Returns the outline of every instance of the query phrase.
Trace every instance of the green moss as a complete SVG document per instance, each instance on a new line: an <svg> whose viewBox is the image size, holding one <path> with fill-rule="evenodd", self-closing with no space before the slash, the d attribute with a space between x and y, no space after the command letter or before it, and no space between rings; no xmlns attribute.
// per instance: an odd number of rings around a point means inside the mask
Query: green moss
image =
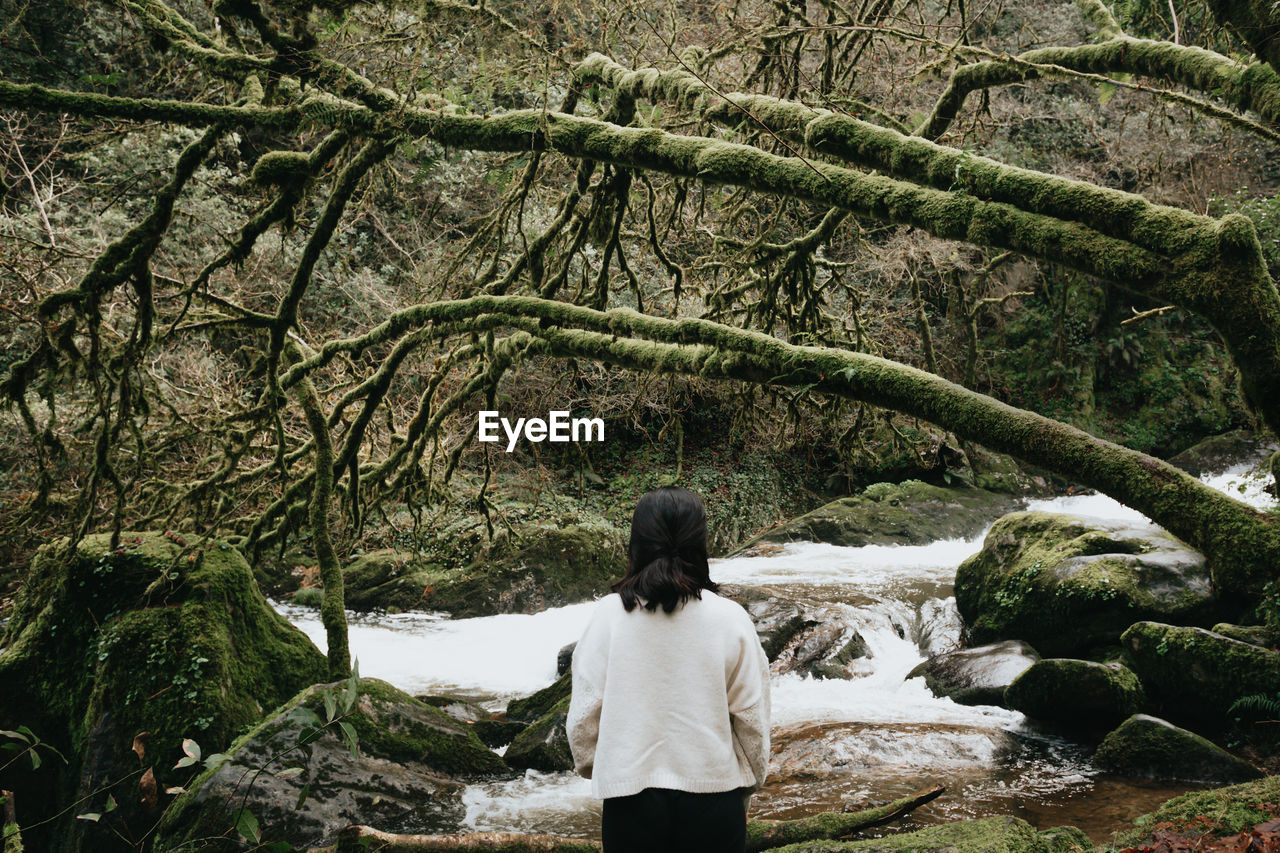
<svg viewBox="0 0 1280 853"><path fill-rule="evenodd" d="M1138 674L1150 696L1159 702L1164 716L1217 730L1228 725L1230 707L1237 698L1252 694L1274 695L1280 691L1280 653L1200 628L1169 625L1145 621L1132 625L1122 636L1128 665Z"/></svg>
<svg viewBox="0 0 1280 853"><path fill-rule="evenodd" d="M251 179L262 186L283 187L298 189L309 179L311 170L310 159L306 153L291 151L271 151L264 154L255 162L251 174Z"/></svg>
<svg viewBox="0 0 1280 853"><path fill-rule="evenodd" d="M534 721L548 713L556 706L570 696L572 689L572 671L567 671L551 685L527 697L510 702L506 712L509 719L515 720Z"/></svg>
<svg viewBox="0 0 1280 853"><path fill-rule="evenodd" d="M1079 830L1072 827L1058 827L1041 833L1025 821L1015 817L995 816L978 819L946 823L911 832L891 834L884 837L847 842L833 841L802 842L775 848L776 853L844 853L854 851L882 853L988 853L1064 853L1069 850L1091 853L1093 846Z"/></svg>
<svg viewBox="0 0 1280 853"><path fill-rule="evenodd" d="M1142 686L1134 673L1120 664L1105 664L1073 659L1051 658L1037 661L1010 683L1004 694L1004 705L1032 717L1075 728L1108 728L1137 712L1145 701Z"/></svg>
<svg viewBox="0 0 1280 853"><path fill-rule="evenodd" d="M379 680L362 677L353 714L344 719L356 729L360 753L376 764L410 765L419 773L433 774L435 782L443 782L440 774L462 779L511 774L505 763L478 739L471 727ZM305 707L324 721L326 715L322 692L343 690L346 682L308 686L273 712L269 717L242 734L225 752L230 758L224 765L204 768L187 786L185 791L164 814L155 846L156 851L185 849L192 840L219 835L234 824L235 798L228 795L229 790L241 791L245 775L266 767L270 773L281 769L283 754L297 745L302 729L294 710ZM370 784L368 767L343 768L322 758L331 775L312 778L312 796L326 798L351 788L366 792ZM331 727L311 749L314 756L322 749L344 752L346 748ZM297 791L291 791L286 804L262 803L260 809L292 812ZM296 825L287 830L296 834ZM275 827L278 835L285 827Z"/></svg>
<svg viewBox="0 0 1280 853"><path fill-rule="evenodd" d="M1110 846L1118 849L1138 845L1156 826L1165 826L1175 832L1185 834L1205 834L1210 837L1223 837L1251 829L1255 825L1275 818L1280 811L1280 776L1268 776L1261 779L1234 785L1189 793L1168 800L1153 812L1136 819L1132 830L1117 834Z"/></svg>
<svg viewBox="0 0 1280 853"><path fill-rule="evenodd" d="M623 550L614 527L599 523L559 525L536 523L518 525L513 533L500 532L492 542L483 542L482 518L475 516L463 520L460 527L440 532L422 553L386 549L361 557L344 569L348 605L354 609L421 609L446 611L459 616L485 615L497 612L531 612L550 606L578 602L606 592L610 583L624 574ZM442 542L451 534L457 536L454 542Z"/></svg>
<svg viewBox="0 0 1280 853"><path fill-rule="evenodd" d="M1223 609L1214 598L1202 558L1160 530L1045 512L1018 512L1002 517L988 532L981 552L965 560L957 570L955 592L959 610L977 643L1009 638L1024 639L1047 655L1068 655L1113 642L1132 622L1148 617L1210 624Z"/></svg>
<svg viewBox="0 0 1280 853"><path fill-rule="evenodd" d="M1095 753L1093 760L1097 767L1131 776L1137 776L1167 781L1238 782L1254 779L1263 774L1247 762L1232 755L1206 738L1157 718L1141 714L1134 714L1106 736Z"/></svg>
<svg viewBox="0 0 1280 853"><path fill-rule="evenodd" d="M1280 641L1280 637L1273 628L1261 625L1243 626L1224 622L1216 624L1211 628L1213 633L1228 637L1231 639L1274 650Z"/></svg>
<svg viewBox="0 0 1280 853"><path fill-rule="evenodd" d="M361 678L359 712L352 720L362 745L375 754L397 761L419 761L441 772L461 777L500 773L505 770L502 761L482 743L469 726L377 679ZM420 709L422 718L389 712L391 707L405 705ZM303 700L322 713L319 697L313 696Z"/></svg>
<svg viewBox="0 0 1280 853"><path fill-rule="evenodd" d="M1016 504L1009 496L970 488L945 488L913 480L900 483L878 483L868 486L859 496L837 499L743 545L747 548L756 541L815 541L855 547L871 544L923 544L938 540L972 535L982 530L992 519Z"/></svg>
<svg viewBox="0 0 1280 853"><path fill-rule="evenodd" d="M262 596L242 555L228 545L214 545L202 553L186 554L177 537L150 533L122 535L120 548L110 549L108 536L86 536L68 561L64 542L44 547L33 561L31 580L19 597L0 658L0 678L23 689L6 691L0 702L0 728L26 724L68 756L70 766L7 783L27 803L40 803L52 813L75 796L105 788L140 765L130 746L136 733L150 731L144 766L151 764L160 787L180 780L173 768L183 738L194 738L209 754L227 745L236 730L255 721L302 686L324 676L322 657L308 639L273 611ZM71 846L86 829L84 823L65 818L44 828ZM136 818L136 796L118 790L122 818ZM29 806L23 818L34 821L48 815Z"/></svg>
<svg viewBox="0 0 1280 853"><path fill-rule="evenodd" d="M513 739L503 757L507 764L518 769L533 769L543 771L564 771L573 769L574 763L565 731L565 724L570 698L566 696L551 707L548 711L526 727Z"/></svg>

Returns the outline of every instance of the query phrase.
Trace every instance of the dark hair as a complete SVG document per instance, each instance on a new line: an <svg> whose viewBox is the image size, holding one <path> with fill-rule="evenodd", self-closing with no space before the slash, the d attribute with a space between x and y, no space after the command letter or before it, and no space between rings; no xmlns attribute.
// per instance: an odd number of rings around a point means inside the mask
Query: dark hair
<svg viewBox="0 0 1280 853"><path fill-rule="evenodd" d="M638 502L633 515L628 548L628 566L626 575L610 587L620 595L626 612L633 610L641 596L646 600L644 607L653 612L660 603L665 613L673 612L677 604L700 596L701 590L717 591L720 587L709 578L705 508L700 498L689 490L674 486L665 486L644 495Z"/></svg>

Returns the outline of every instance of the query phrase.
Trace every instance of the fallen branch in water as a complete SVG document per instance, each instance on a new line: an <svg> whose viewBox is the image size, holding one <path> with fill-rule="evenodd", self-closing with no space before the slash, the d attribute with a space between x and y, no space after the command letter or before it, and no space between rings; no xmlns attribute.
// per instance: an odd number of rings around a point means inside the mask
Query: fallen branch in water
<svg viewBox="0 0 1280 853"><path fill-rule="evenodd" d="M809 840L834 840L858 831L886 824L897 820L939 796L946 789L941 785L934 785L901 799L870 809L854 812L826 812L799 819L783 821L754 820L748 822L746 850L751 853Z"/></svg>
<svg viewBox="0 0 1280 853"><path fill-rule="evenodd" d="M363 826L349 826L340 831L334 846L311 851L314 853L365 853L370 850L385 853L427 853L431 851L485 851L489 853L591 853L602 850L599 842L555 836L497 832L436 835L398 835ZM747 852L754 853L802 841L838 839L855 832L895 821L939 796L945 789L939 784L906 797L871 809L851 813L826 812L799 819L782 821L752 820L747 823Z"/></svg>

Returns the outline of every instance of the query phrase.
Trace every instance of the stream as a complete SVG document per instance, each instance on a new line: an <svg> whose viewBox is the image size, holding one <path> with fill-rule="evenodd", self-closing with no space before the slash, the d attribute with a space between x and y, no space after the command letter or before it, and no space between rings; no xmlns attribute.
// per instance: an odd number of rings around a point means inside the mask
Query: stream
<svg viewBox="0 0 1280 853"><path fill-rule="evenodd" d="M712 578L719 582L765 587L786 597L834 605L865 639L870 651L851 680L823 680L791 674L773 676L773 744L769 780L752 801L753 817L794 818L817 812L875 806L938 782L948 788L942 796L893 826L895 830L999 813L1019 816L1040 829L1066 824L1078 826L1098 842L1164 800L1195 786L1146 783L1108 776L1090 766L1090 749L1039 728L1020 713L993 706L967 706L933 696L921 678L906 679L907 672L929 656L958 646L961 624L951 592L956 566L981 547L982 535L915 546L844 547L796 542L759 556L712 560ZM595 604L586 602L528 615L505 615L455 620L437 613L350 614L350 647L363 675L381 678L412 694L449 694L500 711L510 699L530 694L554 681L557 650L579 637ZM464 794L466 830L533 832L599 838L600 803L590 796L590 782L572 774L529 771L517 779L469 785ZM1027 508L1145 522L1145 517L1100 494L1028 501ZM1255 506L1274 506L1275 500L1261 490L1265 477L1246 464L1203 480ZM315 609L277 604L278 609L324 650L325 636Z"/></svg>

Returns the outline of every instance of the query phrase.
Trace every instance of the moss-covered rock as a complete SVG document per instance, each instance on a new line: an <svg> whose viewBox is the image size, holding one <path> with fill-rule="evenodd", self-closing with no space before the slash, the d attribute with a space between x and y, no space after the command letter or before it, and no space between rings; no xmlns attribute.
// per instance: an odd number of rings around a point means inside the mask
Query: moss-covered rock
<svg viewBox="0 0 1280 853"><path fill-rule="evenodd" d="M776 848L774 853L843 853L857 851L864 853L1073 853L1093 853L1093 845L1082 831L1074 827L1057 827L1041 832L1022 819L1009 816L994 816L978 819L949 822L914 831L855 841L829 841L807 842Z"/></svg>
<svg viewBox="0 0 1280 853"><path fill-rule="evenodd" d="M356 610L397 610L420 609L444 611L460 617L516 612L528 613L588 599L606 592L610 583L625 573L624 549L615 529L605 524L576 524L563 527L526 525L479 550L465 567L411 552L383 550L360 557L343 570L347 605Z"/></svg>
<svg viewBox="0 0 1280 853"><path fill-rule="evenodd" d="M352 753L336 725L330 725L304 749L299 746L308 727L327 718L324 693L336 696L347 687L346 681L308 687L238 739L226 752L227 760L203 770L164 814L155 849L159 851L179 849L187 842L221 832L232 825L241 802L258 819L265 841L285 841L299 848L328 843L345 824L360 823L395 832L437 832L455 830L465 811L461 802L461 780L510 775L501 759L481 743L469 726L379 680L367 677L359 681L358 696L351 714L341 719L352 726L358 738L358 753ZM308 794L296 809L305 785ZM293 767L302 771L281 773Z"/></svg>
<svg viewBox="0 0 1280 853"><path fill-rule="evenodd" d="M1121 635L1127 663L1137 674L1165 717L1197 727L1218 730L1229 724L1229 708L1240 697L1259 694L1272 697L1280 692L1280 653L1203 629L1139 621Z"/></svg>
<svg viewBox="0 0 1280 853"><path fill-rule="evenodd" d="M1143 714L1134 714L1107 735L1099 745L1093 760L1099 768L1123 775L1170 781L1209 782L1219 784L1237 783L1259 778L1262 774L1258 769L1201 736L1161 719Z"/></svg>
<svg viewBox="0 0 1280 853"><path fill-rule="evenodd" d="M1110 846L1116 849L1142 845L1156 827L1166 828L1180 834L1204 835L1206 839L1237 834L1276 817L1280 800L1280 776L1267 776L1254 781L1188 793L1166 801L1155 811L1137 818L1132 828L1116 834Z"/></svg>
<svg viewBox="0 0 1280 853"><path fill-rule="evenodd" d="M963 562L956 572L955 591L957 606L973 641L979 643L1011 638L1024 639L1045 655L1073 656L1096 646L1113 643L1131 623L1144 619L1211 625L1222 610L1214 596L1203 556L1153 525L1033 511L1011 513L993 524L980 551Z"/></svg>
<svg viewBox="0 0 1280 853"><path fill-rule="evenodd" d="M1016 506L1016 499L1010 495L974 488L946 488L911 480L899 484L879 483L867 487L860 495L838 499L762 535L756 542L810 541L857 547L868 545L925 544L936 540L971 536L979 532L999 516Z"/></svg>
<svg viewBox="0 0 1280 853"><path fill-rule="evenodd" d="M547 714L553 707L570 696L572 689L572 673L567 671L549 686L521 699L512 700L508 705L506 712L508 719L517 721L532 722Z"/></svg>
<svg viewBox="0 0 1280 853"><path fill-rule="evenodd" d="M567 737L566 724L569 698L564 698L543 715L524 729L513 739L503 756L504 761L513 768L546 771L567 771L573 769L574 764Z"/></svg>
<svg viewBox="0 0 1280 853"><path fill-rule="evenodd" d="M1021 495L1047 492L1042 480L1038 483L1033 475L1029 474L1017 460L1006 454L994 452L973 444L968 444L965 451L970 467L973 486L993 492L1000 492Z"/></svg>
<svg viewBox="0 0 1280 853"><path fill-rule="evenodd" d="M1107 729L1139 711L1145 700L1142 686L1135 674L1119 663L1100 663L1083 660L1054 658L1040 660L1028 668L1009 684L1004 697L1005 705L1035 719L1045 720L1064 727L1083 729Z"/></svg>
<svg viewBox="0 0 1280 853"><path fill-rule="evenodd" d="M1224 622L1216 624L1211 628L1212 632L1243 642L1269 649L1275 649L1280 643L1280 635L1272 628L1260 625L1244 626Z"/></svg>
<svg viewBox="0 0 1280 853"><path fill-rule="evenodd" d="M1265 462L1276 449L1275 441L1267 436L1246 430L1236 430L1207 438L1171 457L1170 462L1197 477L1223 471L1237 464L1256 464Z"/></svg>
<svg viewBox="0 0 1280 853"><path fill-rule="evenodd" d="M1007 640L998 643L963 649L936 655L918 665L908 673L908 678L923 677L928 687L936 696L950 698L960 704L975 705L1003 705L1005 688L1038 660L1039 656L1029 644L1018 640Z"/></svg>
<svg viewBox="0 0 1280 853"><path fill-rule="evenodd" d="M40 822L92 793L84 803L53 821L23 833L30 848L43 850L112 849L123 844L106 824L127 834L154 822L162 794L152 807L139 802L139 776L150 767L160 791L187 778L174 769L184 737L196 740L208 754L227 746L236 730L254 722L305 685L325 677L325 659L308 638L273 611L260 592L241 553L222 543L191 554L174 535L125 533L114 550L107 535L86 537L69 556L65 540L40 549L5 632L0 661L0 729L26 725L66 755L68 765L48 760L37 774L10 769L0 786L16 792L22 825ZM74 820L76 812L104 812L100 823ZM134 750L134 736L148 731L141 760ZM103 810L110 794L120 807L107 815Z"/></svg>

